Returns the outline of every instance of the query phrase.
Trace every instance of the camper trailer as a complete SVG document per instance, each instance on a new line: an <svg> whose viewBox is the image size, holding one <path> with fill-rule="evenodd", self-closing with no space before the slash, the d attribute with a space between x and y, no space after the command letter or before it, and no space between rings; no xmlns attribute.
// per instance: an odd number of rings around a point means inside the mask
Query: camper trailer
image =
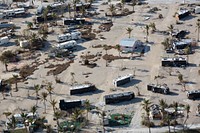
<svg viewBox="0 0 200 133"><path fill-rule="evenodd" d="M62 110L67 110L75 108L80 107L84 105L85 100L66 100L62 99L64 100L60 100L59 104L59 108Z"/></svg>
<svg viewBox="0 0 200 133"><path fill-rule="evenodd" d="M133 79L133 75L131 74L129 74L125 76L121 76L117 78L114 80L113 81L114 85L117 87L125 84L129 82Z"/></svg>
<svg viewBox="0 0 200 133"><path fill-rule="evenodd" d="M43 23L45 20L43 16L37 16L36 18L36 22L39 23ZM47 21L52 21L53 19L53 18L52 14L48 14L46 20Z"/></svg>
<svg viewBox="0 0 200 133"><path fill-rule="evenodd" d="M199 99L200 97L200 90L194 90L192 91L188 91L187 94L188 99L193 99L191 100Z"/></svg>
<svg viewBox="0 0 200 133"><path fill-rule="evenodd" d="M0 22L0 29L3 28L10 28L16 26L11 22Z"/></svg>
<svg viewBox="0 0 200 133"><path fill-rule="evenodd" d="M9 38L6 36L1 38L0 39L0 45L3 45L8 43L9 42Z"/></svg>
<svg viewBox="0 0 200 133"><path fill-rule="evenodd" d="M186 9L181 9L181 11L180 9L176 15L176 18L180 20L190 15L190 12Z"/></svg>
<svg viewBox="0 0 200 133"><path fill-rule="evenodd" d="M83 84L81 85L77 85L70 88L70 95L78 94L82 94L83 93L95 91L96 89L95 85L91 84Z"/></svg>
<svg viewBox="0 0 200 133"><path fill-rule="evenodd" d="M124 93L119 93L115 94L105 95L104 98L105 104L110 104L117 103L125 101L128 101L134 98L135 98L135 94L132 92L122 92Z"/></svg>
<svg viewBox="0 0 200 133"><path fill-rule="evenodd" d="M19 43L20 47L25 48L27 48L29 45L29 41L27 40L23 40L25 41L20 41Z"/></svg>
<svg viewBox="0 0 200 133"><path fill-rule="evenodd" d="M183 40L173 42L173 49L178 49L176 50L185 49L186 47L190 47L193 42L193 40L191 39L181 39Z"/></svg>
<svg viewBox="0 0 200 133"><path fill-rule="evenodd" d="M42 14L43 10L44 10L44 6L40 5L37 9L36 14Z"/></svg>
<svg viewBox="0 0 200 133"><path fill-rule="evenodd" d="M57 38L57 42L62 43L60 42L65 42L71 40L76 40L81 38L81 32L77 32L79 31L75 32L59 35Z"/></svg>
<svg viewBox="0 0 200 133"><path fill-rule="evenodd" d="M25 13L25 9L23 8L14 8L16 9L4 10L2 11L3 15L3 17L13 17L24 14Z"/></svg>
<svg viewBox="0 0 200 133"><path fill-rule="evenodd" d="M77 47L77 42L74 40L70 40L72 41L69 41L57 44L57 48L62 49L71 49L75 47L76 45Z"/></svg>
<svg viewBox="0 0 200 133"><path fill-rule="evenodd" d="M168 94L169 94L170 90L169 92L169 88L166 84L162 85L158 84L159 85L152 84L148 84L147 86L147 90L150 91L154 92L155 93Z"/></svg>
<svg viewBox="0 0 200 133"><path fill-rule="evenodd" d="M163 58L162 59L162 66L167 67L171 67L169 66L174 67L179 67L186 66L187 65L187 61L186 58L181 57L177 57L171 58L165 57Z"/></svg>

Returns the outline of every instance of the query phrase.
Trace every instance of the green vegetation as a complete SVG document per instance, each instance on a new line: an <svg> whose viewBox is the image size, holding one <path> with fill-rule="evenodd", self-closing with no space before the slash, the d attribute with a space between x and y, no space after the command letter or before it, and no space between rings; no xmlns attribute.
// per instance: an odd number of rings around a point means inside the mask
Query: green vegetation
<svg viewBox="0 0 200 133"><path fill-rule="evenodd" d="M109 125L110 126L116 126L125 125L129 125L131 123L132 117L131 115L121 114L112 114L111 116L110 114Z"/></svg>

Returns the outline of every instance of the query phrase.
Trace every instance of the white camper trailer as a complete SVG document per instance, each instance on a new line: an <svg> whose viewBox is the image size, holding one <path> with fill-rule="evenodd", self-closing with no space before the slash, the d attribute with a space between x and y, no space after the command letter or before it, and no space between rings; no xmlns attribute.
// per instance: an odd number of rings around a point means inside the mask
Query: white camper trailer
<svg viewBox="0 0 200 133"><path fill-rule="evenodd" d="M59 42L59 43L71 40L76 40L81 38L81 32L76 31L76 32L69 33L60 35L57 37L57 42Z"/></svg>
<svg viewBox="0 0 200 133"><path fill-rule="evenodd" d="M19 43L20 47L25 48L27 48L29 44L29 41L27 40L23 40L25 41L20 41Z"/></svg>
<svg viewBox="0 0 200 133"><path fill-rule="evenodd" d="M58 36L57 38L57 42L59 42L59 43L67 41L72 40L71 34L69 33L65 34L63 34Z"/></svg>
<svg viewBox="0 0 200 133"><path fill-rule="evenodd" d="M81 39L81 32L77 32L79 31L75 32L73 32L72 31L71 36L73 40Z"/></svg>
<svg viewBox="0 0 200 133"><path fill-rule="evenodd" d="M62 49L69 49L74 48L77 44L78 43L74 40L70 40L72 41L69 41L57 44L57 48Z"/></svg>
<svg viewBox="0 0 200 133"><path fill-rule="evenodd" d="M195 14L200 14L200 6L196 6L198 7L195 7Z"/></svg>
<svg viewBox="0 0 200 133"><path fill-rule="evenodd" d="M1 38L0 39L0 45L7 44L9 42L9 38L6 36Z"/></svg>

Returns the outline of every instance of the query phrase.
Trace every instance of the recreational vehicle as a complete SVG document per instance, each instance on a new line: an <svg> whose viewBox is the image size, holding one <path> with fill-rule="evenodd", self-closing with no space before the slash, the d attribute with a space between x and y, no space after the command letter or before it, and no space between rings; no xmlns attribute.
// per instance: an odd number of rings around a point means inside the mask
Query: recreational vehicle
<svg viewBox="0 0 200 133"><path fill-rule="evenodd" d="M120 103L118 102L128 101L134 98L135 98L135 94L132 92L122 92L124 93L120 93L107 95L104 96L105 104Z"/></svg>
<svg viewBox="0 0 200 133"><path fill-rule="evenodd" d="M3 15L3 17L12 17L24 14L25 13L25 9L23 8L14 8L16 9L4 10L2 11Z"/></svg>
<svg viewBox="0 0 200 133"><path fill-rule="evenodd" d="M42 14L43 10L44 10L44 6L40 5L37 9L36 14Z"/></svg>
<svg viewBox="0 0 200 133"><path fill-rule="evenodd" d="M150 91L154 92L155 93L168 94L169 94L170 90L169 92L169 88L166 84L162 85L158 84L160 85L151 84L148 84L147 86L147 90Z"/></svg>
<svg viewBox="0 0 200 133"><path fill-rule="evenodd" d="M64 42L71 40L76 40L81 38L81 32L77 32L79 31L75 32L59 35L57 38L57 40L59 43Z"/></svg>
<svg viewBox="0 0 200 133"><path fill-rule="evenodd" d="M180 20L190 15L190 12L186 9L181 9L181 11L180 9L176 15L176 18Z"/></svg>
<svg viewBox="0 0 200 133"><path fill-rule="evenodd" d="M187 65L187 61L186 58L181 57L177 57L171 58L164 57L163 59L162 57L162 66L167 67L171 67L169 66L173 67L177 67L186 66Z"/></svg>
<svg viewBox="0 0 200 133"><path fill-rule="evenodd" d="M125 76L121 76L113 80L114 85L117 87L125 84L129 82L133 79L133 75L131 74L129 74Z"/></svg>
<svg viewBox="0 0 200 133"><path fill-rule="evenodd" d="M80 25L85 23L85 18L77 18L73 19L63 19L63 25Z"/></svg>
<svg viewBox="0 0 200 133"><path fill-rule="evenodd" d="M200 90L194 90L192 91L188 91L187 94L188 99L193 99L191 100L199 99L200 97Z"/></svg>
<svg viewBox="0 0 200 133"><path fill-rule="evenodd" d="M181 39L183 40L173 42L173 49L177 49L177 50L181 49L185 49L186 47L190 47L193 42L193 40L191 39Z"/></svg>
<svg viewBox="0 0 200 133"><path fill-rule="evenodd" d="M36 22L39 23L43 23L44 21L52 21L53 19L53 18L52 14L48 14L46 18L46 20L45 20L43 16L37 16L36 18Z"/></svg>
<svg viewBox="0 0 200 133"><path fill-rule="evenodd" d="M57 48L62 49L71 49L75 47L76 45L77 47L77 42L74 40L70 40L72 41L69 41L57 44Z"/></svg>
<svg viewBox="0 0 200 133"><path fill-rule="evenodd" d="M9 42L9 38L6 36L1 38L0 39L0 45L3 45L8 43Z"/></svg>
<svg viewBox="0 0 200 133"><path fill-rule="evenodd" d="M80 107L84 105L85 100L66 100L62 99L64 100L60 100L59 104L59 108L62 110L66 110L71 109L78 107Z"/></svg>
<svg viewBox="0 0 200 133"><path fill-rule="evenodd" d="M83 84L81 85L77 85L70 88L70 95L78 94L82 94L83 93L95 91L96 89L95 85L91 84Z"/></svg>

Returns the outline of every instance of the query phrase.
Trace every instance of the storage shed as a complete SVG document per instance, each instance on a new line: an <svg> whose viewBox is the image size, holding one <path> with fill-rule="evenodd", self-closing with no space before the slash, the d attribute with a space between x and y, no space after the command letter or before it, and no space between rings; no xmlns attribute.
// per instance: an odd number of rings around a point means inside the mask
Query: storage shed
<svg viewBox="0 0 200 133"><path fill-rule="evenodd" d="M142 47L142 42L140 40L133 38L124 38L126 39L122 39L120 42L120 44L119 44L122 51L123 52L132 52L136 50L140 47Z"/></svg>

